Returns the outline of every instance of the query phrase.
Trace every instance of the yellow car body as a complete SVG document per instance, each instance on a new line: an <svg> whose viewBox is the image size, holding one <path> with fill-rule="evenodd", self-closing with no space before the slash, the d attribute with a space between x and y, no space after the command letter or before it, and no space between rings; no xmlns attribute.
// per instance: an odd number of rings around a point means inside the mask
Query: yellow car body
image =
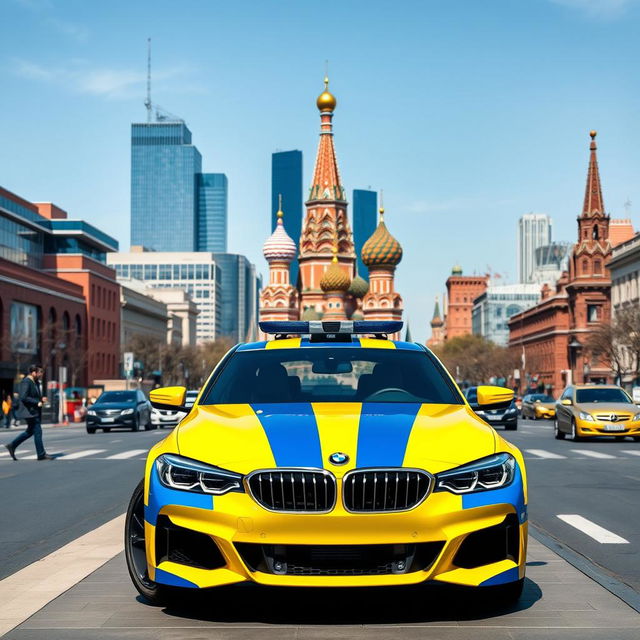
<svg viewBox="0 0 640 640"><path fill-rule="evenodd" d="M148 578L157 584L175 587L206 588L243 582L292 587L350 587L416 584L430 580L476 587L522 582L525 571L527 539L527 488L524 461L520 451L474 414L449 375L431 353L420 345L362 338L352 344L370 354L382 350L417 352L440 369L458 398L455 403L329 402L202 404L222 361L184 421L150 450L146 464L144 486L144 531ZM158 461L167 454L240 474L242 486L222 495L194 493L165 486ZM370 476L377 483L395 482L395 501L405 473L408 500L410 472L429 478L429 489L416 505L395 511L356 512L355 497L347 495ZM499 454L513 461L513 477L507 486L460 495L440 488L439 474ZM335 499L323 513L274 510L273 484L284 492L284 479L303 478L302 471L323 475L335 484ZM345 345L310 344L302 337L241 345L226 359L246 353L281 349L303 353L311 349L339 355ZM201 543L206 562L184 562L184 555L168 550L178 540L192 540L192 548ZM349 549L379 553L377 569L349 565ZM324 564L322 552L332 552L331 568ZM385 509L393 497L392 491L384 493ZM157 395L167 402L172 390Z"/></svg>
<svg viewBox="0 0 640 640"><path fill-rule="evenodd" d="M534 409L535 415L537 419L551 419L555 417L555 404L547 403L538 403Z"/></svg>
<svg viewBox="0 0 640 640"><path fill-rule="evenodd" d="M555 402L552 397L545 394L527 394L522 398L521 412L522 418L545 419L553 419L555 416Z"/></svg>

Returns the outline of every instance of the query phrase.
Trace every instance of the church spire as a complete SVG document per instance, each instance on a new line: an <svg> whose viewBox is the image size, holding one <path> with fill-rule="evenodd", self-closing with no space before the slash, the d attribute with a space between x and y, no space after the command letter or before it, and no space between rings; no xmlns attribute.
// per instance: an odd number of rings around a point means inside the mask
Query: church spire
<svg viewBox="0 0 640 640"><path fill-rule="evenodd" d="M595 140L597 132L593 129L590 133L591 140L590 149L590 157L582 216L589 216L595 213L605 214L605 212L596 152L597 148Z"/></svg>

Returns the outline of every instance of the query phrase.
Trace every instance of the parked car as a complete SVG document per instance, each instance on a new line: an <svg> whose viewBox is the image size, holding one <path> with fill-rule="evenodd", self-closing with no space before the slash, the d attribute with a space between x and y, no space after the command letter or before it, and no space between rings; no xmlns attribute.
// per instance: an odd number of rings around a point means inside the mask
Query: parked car
<svg viewBox="0 0 640 640"><path fill-rule="evenodd" d="M502 426L507 430L517 430L517 425L518 410L514 399L507 404L501 407L488 410L483 408L478 402L477 391L478 387L469 387L465 392L465 396L470 406L475 413L493 426Z"/></svg>
<svg viewBox="0 0 640 640"><path fill-rule="evenodd" d="M166 426L174 427L188 414L186 412L177 410L160 409L152 406L151 413L151 422L156 427L163 428ZM191 408L195 402L199 392L199 390L188 390L185 399L185 407Z"/></svg>
<svg viewBox="0 0 640 640"><path fill-rule="evenodd" d="M151 405L141 390L130 390L128 391L109 391L102 393L96 402L87 410L86 427L88 434L94 434L97 428L102 428L106 433L113 428L123 427L129 428L133 431L138 431L142 426L146 430L152 429L151 414Z"/></svg>
<svg viewBox="0 0 640 640"><path fill-rule="evenodd" d="M613 385L572 385L565 389L556 403L556 414L554 424L555 439L564 439L567 435L575 441L587 436L614 436L622 438L630 435L636 441L640 441L640 407L634 404L628 394L620 387Z"/></svg>
<svg viewBox="0 0 640 640"><path fill-rule="evenodd" d="M521 412L522 419L530 418L534 420L539 419L551 419L555 417L555 400L551 395L536 393L525 395L522 401Z"/></svg>

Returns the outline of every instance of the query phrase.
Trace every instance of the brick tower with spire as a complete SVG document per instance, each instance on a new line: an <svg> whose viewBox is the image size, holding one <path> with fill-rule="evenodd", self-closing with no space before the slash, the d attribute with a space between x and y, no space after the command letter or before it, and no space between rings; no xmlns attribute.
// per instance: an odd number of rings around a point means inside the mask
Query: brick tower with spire
<svg viewBox="0 0 640 640"><path fill-rule="evenodd" d="M430 324L431 326L431 336L427 342L427 346L430 347L438 346L444 342L444 321L441 316L440 311L439 300L437 296L436 296L433 316Z"/></svg>
<svg viewBox="0 0 640 640"><path fill-rule="evenodd" d="M306 212L300 240L299 259L301 285L300 308L302 319L316 319L323 316L328 309L329 301L321 285L324 273L330 268L343 270L350 284L355 274L355 255L353 238L348 219L345 192L341 182L334 146L332 120L337 101L328 88L329 80L325 77L325 88L316 103L320 113L320 140L308 199L305 204ZM342 297L348 311L355 307L345 296L346 289ZM336 309L332 308L329 315L333 316ZM334 243L338 250L334 256Z"/></svg>

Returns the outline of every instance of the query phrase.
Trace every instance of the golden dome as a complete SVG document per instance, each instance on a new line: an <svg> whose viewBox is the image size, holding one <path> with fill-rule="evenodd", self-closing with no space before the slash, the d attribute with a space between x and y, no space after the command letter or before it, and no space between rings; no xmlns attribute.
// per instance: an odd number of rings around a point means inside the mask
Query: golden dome
<svg viewBox="0 0 640 640"><path fill-rule="evenodd" d="M337 291L345 292L349 289L351 282L349 275L339 265L337 257L337 247L334 247L333 251L334 255L331 263L324 273L320 281L320 287L324 292Z"/></svg>
<svg viewBox="0 0 640 640"><path fill-rule="evenodd" d="M376 229L372 235L365 243L362 250L362 258L365 265L369 267L384 266L391 266L395 267L401 261L403 253L401 245L389 232L384 222L384 210L381 206L380 211L380 220Z"/></svg>
<svg viewBox="0 0 640 640"><path fill-rule="evenodd" d="M321 112L330 112L334 111L337 104L336 99L330 91L329 93L328 87L329 79L325 76L324 80L325 88L323 92L319 96L316 103L318 108Z"/></svg>

